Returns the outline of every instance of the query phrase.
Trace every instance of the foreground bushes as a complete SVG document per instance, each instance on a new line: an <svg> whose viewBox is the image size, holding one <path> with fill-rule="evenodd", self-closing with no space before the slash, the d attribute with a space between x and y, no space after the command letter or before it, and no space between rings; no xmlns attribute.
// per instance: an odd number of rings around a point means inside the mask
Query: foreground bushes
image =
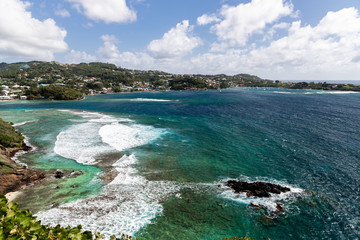
<svg viewBox="0 0 360 240"><path fill-rule="evenodd" d="M18 203L8 202L4 195L0 195L0 240L6 240L29 239L34 240L41 239L72 239L70 240L104 239L104 235L97 233L93 234L89 231L82 232L82 228L80 225L74 228L67 227L65 228L58 226L52 227L41 225L40 221L36 221L36 217L32 216L31 212L29 210L21 211L18 207ZM124 235L120 238L117 238L114 236L111 237L112 240L120 240L133 239L129 236Z"/></svg>

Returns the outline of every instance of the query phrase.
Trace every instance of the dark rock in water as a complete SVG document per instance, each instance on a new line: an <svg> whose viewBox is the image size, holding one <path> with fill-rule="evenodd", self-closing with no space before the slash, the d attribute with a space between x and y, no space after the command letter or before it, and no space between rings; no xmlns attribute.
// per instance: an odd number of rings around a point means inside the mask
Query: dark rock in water
<svg viewBox="0 0 360 240"><path fill-rule="evenodd" d="M282 205L282 203L277 202L276 205L276 210L281 213L284 213L285 211L285 210Z"/></svg>
<svg viewBox="0 0 360 240"><path fill-rule="evenodd" d="M262 207L258 204L250 203L250 206L256 209L258 209Z"/></svg>
<svg viewBox="0 0 360 240"><path fill-rule="evenodd" d="M230 180L226 182L226 186L227 186L234 190L235 193L246 192L246 195L249 197L253 196L258 197L262 197L260 198L267 197L265 198L271 197L271 193L278 194L288 192L291 190L289 188L285 187L275 184L263 182L257 182L251 183L243 181Z"/></svg>
<svg viewBox="0 0 360 240"><path fill-rule="evenodd" d="M81 170L78 170L74 171L76 170L72 171L70 174L70 177L79 176L85 173Z"/></svg>
<svg viewBox="0 0 360 240"><path fill-rule="evenodd" d="M58 179L63 177L64 175L64 173L62 171L58 169L59 170L56 170L55 174L55 178L59 178Z"/></svg>

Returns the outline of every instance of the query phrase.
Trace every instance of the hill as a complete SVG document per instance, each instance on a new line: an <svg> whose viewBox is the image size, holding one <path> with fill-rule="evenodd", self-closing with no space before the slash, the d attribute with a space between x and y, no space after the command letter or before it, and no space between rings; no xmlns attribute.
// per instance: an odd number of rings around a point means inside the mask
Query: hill
<svg viewBox="0 0 360 240"><path fill-rule="evenodd" d="M229 76L224 74L214 75L188 74L173 74L160 71L148 70L150 71L132 70L120 67L113 64L96 62L91 63L69 64L64 64L56 62L45 62L33 61L8 64L4 62L0 64L0 83L11 88L15 86L19 88L34 88L51 85L57 85L73 89L86 94L91 93L100 93L130 91L174 90L205 89L214 89L232 87L239 85L249 86L256 85L269 86L274 83L269 80L265 80L253 75L245 74L240 74L233 76Z"/></svg>

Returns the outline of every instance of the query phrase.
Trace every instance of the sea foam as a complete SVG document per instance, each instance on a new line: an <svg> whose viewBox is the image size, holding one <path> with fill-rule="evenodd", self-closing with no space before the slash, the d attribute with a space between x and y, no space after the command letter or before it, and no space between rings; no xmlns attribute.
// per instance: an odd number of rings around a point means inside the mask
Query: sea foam
<svg viewBox="0 0 360 240"><path fill-rule="evenodd" d="M58 135L55 143L54 152L63 157L67 158L72 159L80 163L90 165L96 164L96 157L102 154L108 153L113 151L113 148L108 145L103 143L98 133L101 124L97 123L87 122L74 125L68 129L62 132Z"/></svg>
<svg viewBox="0 0 360 240"><path fill-rule="evenodd" d="M142 145L156 139L159 135L155 135L151 137L151 127L144 126L140 125L128 126L118 123L130 123L133 121L127 118L116 118L112 116L99 113L71 111L69 110L60 110L82 116L83 120L81 123L77 122L69 128L58 134L57 139L55 143L54 152L63 157L71 159L83 164L92 165L96 164L99 156L104 154L122 150L128 148ZM121 142L128 142L128 144L119 149ZM144 129L144 134L140 136L140 132ZM100 129L102 133L103 137L99 135Z"/></svg>
<svg viewBox="0 0 360 240"><path fill-rule="evenodd" d="M170 102L174 100L163 99L159 99L145 98L144 98L135 98L137 99L132 99L129 101L140 102Z"/></svg>
<svg viewBox="0 0 360 240"><path fill-rule="evenodd" d="M99 131L99 133L103 142L108 144L113 147L119 151L123 151L125 149L131 148L139 146L144 145L157 139L162 135L166 133L166 130L162 129L155 129L154 127L135 124L129 126L122 124L117 123L103 126Z"/></svg>
<svg viewBox="0 0 360 240"><path fill-rule="evenodd" d="M132 235L148 224L152 222L154 218L162 212L163 208L161 204L162 200L177 194L180 188L177 184L171 182L161 181L148 181L143 177L141 177L136 169L131 166L138 161L134 155L127 156L125 155L113 165L118 173L117 177L109 184L105 186L100 196L88 199L80 200L62 205L44 212L40 212L35 215L45 224L49 224L53 226L59 224L63 226L74 226L81 224L84 230L96 231L104 234L108 237L113 234L117 235L126 234Z"/></svg>
<svg viewBox="0 0 360 240"><path fill-rule="evenodd" d="M15 127L18 127L26 125L32 123L38 122L40 120L29 120L31 121L26 121L19 123L14 124L11 126Z"/></svg>
<svg viewBox="0 0 360 240"><path fill-rule="evenodd" d="M38 218L43 224L70 226L82 225L84 230L97 231L109 236L113 234L119 236L123 233L133 235L146 225L152 222L155 217L161 213L163 209L161 202L171 196L175 196L180 189L180 185L173 182L163 181L149 181L139 173L135 166L138 161L134 154L124 155L110 166L116 174L115 178L103 188L99 196L64 204L50 210L37 213ZM84 121L73 125L59 134L56 141L54 151L61 156L72 159L84 164L99 164L97 157L112 151L118 152L127 149L144 145L156 140L166 133L166 130L138 124L134 124L132 120L117 118L108 115L97 113L68 111L83 117Z"/></svg>

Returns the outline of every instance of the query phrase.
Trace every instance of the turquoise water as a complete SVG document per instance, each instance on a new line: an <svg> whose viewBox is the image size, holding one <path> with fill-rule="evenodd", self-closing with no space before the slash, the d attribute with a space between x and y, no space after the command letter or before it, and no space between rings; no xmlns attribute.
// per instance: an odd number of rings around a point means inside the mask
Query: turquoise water
<svg viewBox="0 0 360 240"><path fill-rule="evenodd" d="M55 169L82 170L85 174L59 180L51 178L42 184L28 189L18 200L22 207L32 209L43 222L50 224L75 225L79 223L86 229L112 234L128 233L144 239L210 239L246 235L258 239L360 239L359 171L360 141L360 94L348 92L332 92L274 89L229 89L222 91L199 91L148 93L137 93L91 96L82 101L70 102L9 102L0 104L1 118L16 123L26 123L17 127L36 149L32 152L19 156L19 160L31 166L51 172ZM283 196L266 200L237 196L224 187L220 187L227 179L262 180L283 184L292 188L292 192ZM272 211L276 202L283 202L287 214L275 215ZM265 209L257 210L249 207L250 202L263 204ZM274 219L266 222L263 216L269 216Z"/></svg>

